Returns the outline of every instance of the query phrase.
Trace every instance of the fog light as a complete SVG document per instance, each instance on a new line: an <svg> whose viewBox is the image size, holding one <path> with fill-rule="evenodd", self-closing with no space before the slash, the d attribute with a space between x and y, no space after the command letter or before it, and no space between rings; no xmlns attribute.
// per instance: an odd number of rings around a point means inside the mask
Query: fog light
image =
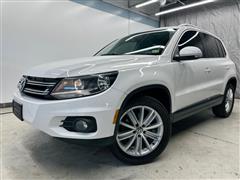
<svg viewBox="0 0 240 180"><path fill-rule="evenodd" d="M87 130L88 129L88 125L86 121L83 119L79 120L78 119L75 123L75 130L78 132L82 132Z"/></svg>
<svg viewBox="0 0 240 180"><path fill-rule="evenodd" d="M64 120L62 125L59 125L69 131L75 132L88 133L95 132L97 131L97 127L95 118L93 117L89 117L85 116L83 117L79 116L81 117L68 117Z"/></svg>

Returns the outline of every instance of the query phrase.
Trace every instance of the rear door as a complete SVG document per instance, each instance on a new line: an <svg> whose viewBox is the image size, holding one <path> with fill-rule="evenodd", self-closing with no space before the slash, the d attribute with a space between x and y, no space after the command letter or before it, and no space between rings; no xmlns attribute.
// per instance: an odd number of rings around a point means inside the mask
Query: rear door
<svg viewBox="0 0 240 180"><path fill-rule="evenodd" d="M211 96L220 95L224 82L224 78L227 72L230 68L228 64L229 62L226 58L226 53L221 41L211 35L205 33L201 33L202 43L203 41L204 53L205 59L206 59L209 66L209 71L205 73L209 74L208 75L208 80L206 81L206 85L208 89L208 91Z"/></svg>

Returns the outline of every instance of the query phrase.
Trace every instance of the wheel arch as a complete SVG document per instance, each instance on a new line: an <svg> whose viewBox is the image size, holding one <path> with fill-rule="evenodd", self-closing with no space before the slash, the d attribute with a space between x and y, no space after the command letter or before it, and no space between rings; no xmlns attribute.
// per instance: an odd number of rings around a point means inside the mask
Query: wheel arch
<svg viewBox="0 0 240 180"><path fill-rule="evenodd" d="M167 110L170 115L172 111L172 99L171 94L168 88L164 85L161 85L155 84L153 85L148 85L141 87L135 89L130 92L124 99L120 107L121 110L127 103L133 101L135 97L136 98L143 96L149 96L154 98L162 103Z"/></svg>
<svg viewBox="0 0 240 180"><path fill-rule="evenodd" d="M232 77L228 80L227 85L229 84L233 85L236 90L237 84L237 78L236 77Z"/></svg>

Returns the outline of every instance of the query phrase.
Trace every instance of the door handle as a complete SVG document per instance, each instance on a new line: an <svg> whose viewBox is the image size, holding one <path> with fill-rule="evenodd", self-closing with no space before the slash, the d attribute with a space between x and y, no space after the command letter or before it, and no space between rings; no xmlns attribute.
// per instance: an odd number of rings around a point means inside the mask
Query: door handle
<svg viewBox="0 0 240 180"><path fill-rule="evenodd" d="M206 69L205 67L205 72L210 73L211 71L211 69L207 67Z"/></svg>

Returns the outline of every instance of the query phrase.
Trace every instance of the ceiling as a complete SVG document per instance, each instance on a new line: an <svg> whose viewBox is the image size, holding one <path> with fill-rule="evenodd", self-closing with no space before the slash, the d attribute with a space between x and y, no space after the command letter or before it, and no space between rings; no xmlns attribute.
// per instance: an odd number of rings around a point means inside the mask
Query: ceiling
<svg viewBox="0 0 240 180"><path fill-rule="evenodd" d="M136 13L146 16L150 18L158 21L160 17L156 17L155 14L156 13L160 11L161 11L189 4L196 2L203 1L201 0L167 0L167 1L166 5L161 7L159 2L154 3L140 8L135 8L135 5L148 1L149 0L101 0L104 2L109 3L115 6L125 9L127 9Z"/></svg>

